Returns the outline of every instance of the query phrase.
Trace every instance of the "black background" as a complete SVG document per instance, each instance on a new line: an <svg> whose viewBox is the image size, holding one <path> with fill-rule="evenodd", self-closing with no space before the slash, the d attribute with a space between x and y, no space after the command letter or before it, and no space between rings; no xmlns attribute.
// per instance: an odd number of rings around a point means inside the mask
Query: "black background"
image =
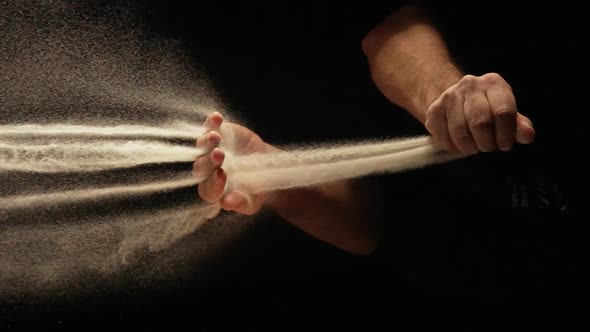
<svg viewBox="0 0 590 332"><path fill-rule="evenodd" d="M311 329L316 318L331 328L357 323L362 330L373 330L382 324L391 327L432 325L444 330L481 330L500 325L498 316L483 314L472 305L481 303L499 305L526 320L524 327L546 323L555 309L567 307L582 309L574 303L583 298L584 244L587 227L583 225L584 169L580 161L583 154L587 87L586 17L583 10L568 3L461 2L433 2L433 12L459 65L468 73L477 75L498 71L513 87L520 111L532 119L539 136L534 146L523 150L523 156L534 155L536 159L514 166L526 172L528 166L553 174L569 192L571 219L544 217L515 223L499 220L497 228L477 231L502 235L490 238L498 248L510 241L509 248L527 248L517 252L506 249L493 269L506 269L501 278L484 283L474 292L440 292L408 280L394 268L366 258L352 256L315 240L271 216L213 263L205 282L200 275L146 289L139 287L109 289L78 297L60 297L3 306L0 315L0 328L33 330L110 328L165 329L218 330L233 326L241 330L258 330L263 327L281 330L300 326ZM144 0L141 5L155 33L182 39L228 105L229 110L268 141L275 144L422 134L424 130L415 120L386 101L373 86L360 47L360 36L386 12L358 10L373 5L368 1L345 9L345 3L315 4L280 1L267 6L255 2L187 4ZM449 239L460 233L462 223L448 218ZM461 166L474 167L499 160L487 155ZM417 187L424 188L433 175L413 177ZM355 13L364 18L360 24L349 23ZM576 320L555 320L557 326L567 323L577 326ZM550 255L536 255L550 246ZM431 188L430 197L437 197L436 188ZM536 314L524 314L531 308ZM568 313L578 317L576 309ZM430 203L424 199L422 209Z"/></svg>

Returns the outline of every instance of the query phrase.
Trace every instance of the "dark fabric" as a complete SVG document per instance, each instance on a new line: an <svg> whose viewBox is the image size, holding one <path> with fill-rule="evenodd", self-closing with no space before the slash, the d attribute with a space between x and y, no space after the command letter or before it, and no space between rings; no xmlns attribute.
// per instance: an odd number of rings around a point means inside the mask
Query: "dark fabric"
<svg viewBox="0 0 590 332"><path fill-rule="evenodd" d="M587 228L581 222L581 217L570 206L568 192L563 185L562 170L549 168L537 150L518 149L508 154L481 155L422 170L380 178L385 198L384 235L380 246L374 254L375 258L399 270L408 284L428 296L460 297L474 302L499 303L507 301L527 301L548 303L558 296L565 300L569 291L580 291L580 278L584 269L579 260L587 247L580 233Z"/></svg>

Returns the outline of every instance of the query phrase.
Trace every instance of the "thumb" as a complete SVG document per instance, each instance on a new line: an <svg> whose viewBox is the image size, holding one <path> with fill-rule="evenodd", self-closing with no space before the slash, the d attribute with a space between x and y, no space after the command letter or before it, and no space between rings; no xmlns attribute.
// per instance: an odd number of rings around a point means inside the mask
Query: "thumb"
<svg viewBox="0 0 590 332"><path fill-rule="evenodd" d="M236 190L232 190L222 197L221 202L221 207L226 210L230 211L234 211L241 214L250 215L254 214L260 210L264 202L264 198L262 195L248 194Z"/></svg>
<svg viewBox="0 0 590 332"><path fill-rule="evenodd" d="M516 141L521 144L528 144L532 143L535 139L536 133L533 127L531 120L527 117L519 113L518 112L516 122L517 120L516 130L517 128L516 137Z"/></svg>

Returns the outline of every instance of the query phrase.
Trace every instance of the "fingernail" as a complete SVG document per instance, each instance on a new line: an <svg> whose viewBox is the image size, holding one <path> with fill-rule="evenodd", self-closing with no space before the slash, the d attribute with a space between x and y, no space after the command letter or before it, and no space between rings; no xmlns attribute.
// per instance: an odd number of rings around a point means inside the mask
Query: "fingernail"
<svg viewBox="0 0 590 332"><path fill-rule="evenodd" d="M209 143L212 145L216 146L220 144L220 137L216 135L210 135L208 139Z"/></svg>
<svg viewBox="0 0 590 332"><path fill-rule="evenodd" d="M525 123L525 126L528 126L530 129L531 130L534 132L535 130L532 124L528 123Z"/></svg>
<svg viewBox="0 0 590 332"><path fill-rule="evenodd" d="M506 152L511 150L512 148L512 146L506 146L504 147L499 147L500 150Z"/></svg>
<svg viewBox="0 0 590 332"><path fill-rule="evenodd" d="M216 165L221 164L224 157L224 155L223 151L218 148L216 148L212 151L211 156L211 161Z"/></svg>

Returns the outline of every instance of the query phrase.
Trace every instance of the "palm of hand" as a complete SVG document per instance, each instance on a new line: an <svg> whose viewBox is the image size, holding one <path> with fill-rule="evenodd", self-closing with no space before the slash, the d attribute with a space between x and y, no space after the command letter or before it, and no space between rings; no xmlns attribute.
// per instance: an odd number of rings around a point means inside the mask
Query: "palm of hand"
<svg viewBox="0 0 590 332"><path fill-rule="evenodd" d="M267 145L259 136L249 129L240 125L233 123L227 123L227 122L222 125L221 132L222 146L226 146L230 150L237 155L249 155L255 153L260 153L267 152ZM222 143L227 140L227 143Z"/></svg>
<svg viewBox="0 0 590 332"><path fill-rule="evenodd" d="M255 194L234 190L225 191L227 180L227 175L223 167L227 152L237 155L249 155L255 153L264 153L269 151L270 147L257 135L249 129L234 123L223 123L223 117L218 113L214 113L207 118L205 126L208 132L197 140L197 147L204 149L209 152L198 158L193 165L193 171L198 178L202 180L198 187L198 192L201 199L211 203L219 202L223 209L248 215L252 215L260 210L266 199L266 194Z"/></svg>

